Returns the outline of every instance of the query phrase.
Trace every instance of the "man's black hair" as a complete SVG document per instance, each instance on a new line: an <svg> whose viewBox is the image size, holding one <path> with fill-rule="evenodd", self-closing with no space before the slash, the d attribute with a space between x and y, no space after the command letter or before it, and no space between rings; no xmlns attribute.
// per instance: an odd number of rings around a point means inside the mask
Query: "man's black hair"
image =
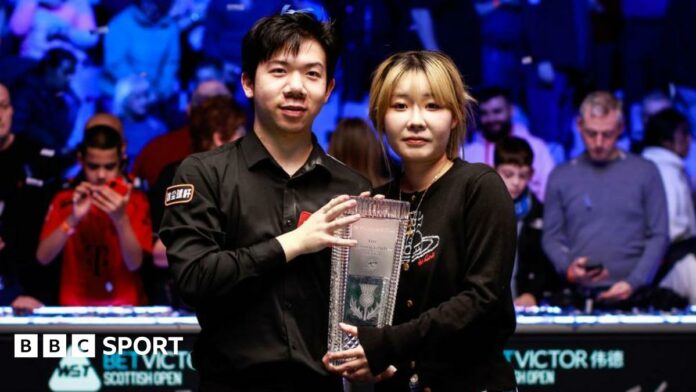
<svg viewBox="0 0 696 392"><path fill-rule="evenodd" d="M242 44L242 70L249 78L253 82L255 78L256 71L259 64L269 59L280 50L288 50L290 54L297 55L303 40L314 39L320 44L326 54L326 68L327 82L333 78L338 55L338 44L331 23L318 21L312 13L302 12L280 14L262 18L245 34Z"/></svg>
<svg viewBox="0 0 696 392"><path fill-rule="evenodd" d="M666 108L650 117L646 125L644 137L644 145L649 146L662 146L666 142L670 142L674 141L675 133L679 131L690 132L690 125L687 117L677 110L673 108Z"/></svg>
<svg viewBox="0 0 696 392"><path fill-rule="evenodd" d="M481 89L476 96L479 105L489 101L494 98L499 97L503 97L509 105L513 103L511 94L509 90L499 86L489 86Z"/></svg>
<svg viewBox="0 0 696 392"><path fill-rule="evenodd" d="M504 164L508 164L522 166L527 166L532 167L534 156L534 154L528 142L521 138L510 136L511 137L506 137L496 143L494 154L494 164L496 167Z"/></svg>
<svg viewBox="0 0 696 392"><path fill-rule="evenodd" d="M85 130L83 140L79 147L79 151L83 157L86 156L87 150L89 148L94 148L103 150L107 150L115 148L117 149L118 157L121 159L123 142L121 135L118 131L112 127L105 125L95 125Z"/></svg>
<svg viewBox="0 0 696 392"><path fill-rule="evenodd" d="M44 56L40 61L37 68L40 73L44 74L47 70L51 69L56 70L64 61L68 61L75 65L77 64L77 59L75 55L71 52L65 49L61 48L53 48L46 52Z"/></svg>

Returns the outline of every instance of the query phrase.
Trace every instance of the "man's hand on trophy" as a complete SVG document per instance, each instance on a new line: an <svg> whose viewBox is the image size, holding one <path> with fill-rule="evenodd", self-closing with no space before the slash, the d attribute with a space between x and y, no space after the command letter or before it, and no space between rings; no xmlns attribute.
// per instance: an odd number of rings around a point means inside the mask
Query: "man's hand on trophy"
<svg viewBox="0 0 696 392"><path fill-rule="evenodd" d="M350 239L344 239L333 235L335 231L359 220L360 214L354 214L343 216L344 212L356 206L357 202L345 194L334 198L314 213L302 224L294 230L276 237L285 253L287 263L300 255L319 251L327 247L338 246L355 246L357 241Z"/></svg>
<svg viewBox="0 0 696 392"><path fill-rule="evenodd" d="M381 200L385 199L385 195L381 194L377 194L373 196L372 196L370 191L364 191L359 194L360 197L373 197L374 199Z"/></svg>
<svg viewBox="0 0 696 392"><path fill-rule="evenodd" d="M359 345L355 348L339 352L330 352L326 353L322 360L325 367L328 371L342 376L351 381L376 383L389 378L393 376L397 370L394 366L390 366L383 372L376 376L372 374L362 345ZM344 332L351 336L358 337L358 332L357 327L342 323L338 324ZM332 364L332 361L345 361L338 365Z"/></svg>

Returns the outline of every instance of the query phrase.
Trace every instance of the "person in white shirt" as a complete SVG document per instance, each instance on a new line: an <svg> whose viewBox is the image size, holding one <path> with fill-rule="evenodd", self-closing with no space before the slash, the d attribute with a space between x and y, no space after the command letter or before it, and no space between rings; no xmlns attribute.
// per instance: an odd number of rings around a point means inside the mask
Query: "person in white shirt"
<svg viewBox="0 0 696 392"><path fill-rule="evenodd" d="M649 118L645 129L643 157L655 163L660 174L667 199L669 234L671 245L665 257L666 261L658 272L657 280L666 275L659 285L670 288L679 294L689 298L691 304L696 303L696 224L696 218L688 178L685 169L684 159L688 156L691 142L690 126L687 118L674 108L666 108Z"/></svg>
<svg viewBox="0 0 696 392"><path fill-rule="evenodd" d="M466 144L463 148L463 159L472 163L484 163L492 167L494 166L494 159L495 143L504 138L510 136L518 137L528 142L531 147L535 157L533 165L534 173L530 182L529 187L539 199L543 201L548 176L555 166L555 162L546 143L541 139L532 135L525 126L512 121L513 107L509 93L504 89L496 87L491 87L481 91L478 95L480 116L480 132L475 134L472 142Z"/></svg>

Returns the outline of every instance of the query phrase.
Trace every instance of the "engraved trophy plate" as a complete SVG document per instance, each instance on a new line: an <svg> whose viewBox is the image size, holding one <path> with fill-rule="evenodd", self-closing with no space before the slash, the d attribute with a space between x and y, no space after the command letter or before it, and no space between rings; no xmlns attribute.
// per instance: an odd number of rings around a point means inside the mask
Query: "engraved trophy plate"
<svg viewBox="0 0 696 392"><path fill-rule="evenodd" d="M347 215L358 213L362 217L359 221L336 232L337 237L356 239L357 243L354 247L334 247L332 251L331 278L331 297L329 319L328 351L333 352L340 351L356 347L358 343L357 339L351 338L341 330L338 324L342 322L357 326L375 326L380 327L391 324L394 311L400 268L403 261L403 247L410 207L408 202L385 199L381 200L363 197L351 197L357 200L357 207L346 212Z"/></svg>

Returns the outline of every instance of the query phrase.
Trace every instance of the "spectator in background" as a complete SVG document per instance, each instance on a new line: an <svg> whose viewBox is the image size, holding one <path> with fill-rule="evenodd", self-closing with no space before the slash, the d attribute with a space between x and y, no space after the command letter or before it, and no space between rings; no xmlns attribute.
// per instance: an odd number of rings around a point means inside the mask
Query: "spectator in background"
<svg viewBox="0 0 696 392"><path fill-rule="evenodd" d="M104 43L104 64L107 75L107 82L113 83L131 75L143 75L150 81L152 90L157 101L165 101L177 90L177 74L180 58L179 29L175 21L167 16L173 0L136 0L133 4L123 10L110 21ZM106 91L110 96L112 87L106 86Z"/></svg>
<svg viewBox="0 0 696 392"><path fill-rule="evenodd" d="M85 126L85 129L88 129L94 126L99 125L105 125L110 127L118 131L123 138L124 132L124 128L122 123L119 118L109 113L100 112L95 114L89 118Z"/></svg>
<svg viewBox="0 0 696 392"><path fill-rule="evenodd" d="M581 104L578 123L586 149L586 153L556 168L549 177L544 214L543 248L560 274L577 287L582 296L596 299L603 302L605 306L619 306L641 287L651 284L669 242L666 201L660 178L658 170L651 162L618 149L616 143L624 128L621 102L608 92L595 92L588 95Z"/></svg>
<svg viewBox="0 0 696 392"><path fill-rule="evenodd" d="M688 119L678 111L671 108L667 108L650 117L647 123L646 132L644 141L646 146L642 153L643 157L655 163L659 171L666 194L667 199L670 241L675 242L696 236L696 219L688 180L684 168L684 159L689 153L692 138Z"/></svg>
<svg viewBox="0 0 696 392"><path fill-rule="evenodd" d="M622 27L621 0L590 0L590 21L591 35L589 57L590 55L590 76L595 88L603 90L613 90L620 87L618 67L619 63L619 46Z"/></svg>
<svg viewBox="0 0 696 392"><path fill-rule="evenodd" d="M629 121L641 121L634 113L638 112L641 98L651 91L665 88L668 81L667 76L666 49L665 30L665 20L668 4L672 0L621 0L621 10L623 18L623 25L621 43L621 74L623 78L624 99L626 103L626 111L630 114ZM631 135L630 139L639 141L642 135ZM629 131L634 131L632 126Z"/></svg>
<svg viewBox="0 0 696 392"><path fill-rule="evenodd" d="M208 98L192 108L190 131L193 142L193 152L209 151L238 139L246 133L244 126L246 118L243 108L230 97L219 95ZM174 285L167 269L169 265L166 254L166 248L158 237L153 247L153 263L156 268L147 278L150 293L155 289L160 290L155 293L151 294L151 298L159 299L160 303L174 304L178 307L186 306L175 293ZM149 194L153 226L156 233L159 229L164 209L165 192L171 185L180 162L173 162L163 169L157 181L150 190Z"/></svg>
<svg viewBox="0 0 696 392"><path fill-rule="evenodd" d="M533 165L534 171L529 187L539 199L543 201L548 176L555 166L555 162L551 155L545 142L541 139L534 136L522 125L512 121L513 105L508 91L497 87L483 89L479 95L479 107L480 131L474 135L474 140L463 147L463 156L466 161L474 163L484 163L492 167L494 163L495 144L506 137L515 136L526 140L534 152L535 159Z"/></svg>
<svg viewBox="0 0 696 392"><path fill-rule="evenodd" d="M662 287L667 287L679 294L690 299L690 303L696 304L696 249L696 219L689 182L684 169L684 159L689 153L692 137L688 118L675 109L667 108L652 116L647 123L645 137L646 147L643 152L643 157L655 163L659 171L666 196L670 237L671 245L656 277Z"/></svg>
<svg viewBox="0 0 696 392"><path fill-rule="evenodd" d="M127 142L124 138L124 129L123 124L119 118L109 113L100 112L95 114L88 119L85 125L85 130L90 128L94 126L101 125L107 126L116 130L121 136L123 143L122 151L123 157L123 162L128 162L128 157L126 153L127 149Z"/></svg>
<svg viewBox="0 0 696 392"><path fill-rule="evenodd" d="M123 124L123 136L127 146L126 155L131 162L137 157L143 147L153 138L166 133L166 125L151 113L152 97L150 81L139 75L132 75L118 81L115 88L114 101L114 111Z"/></svg>
<svg viewBox="0 0 696 392"><path fill-rule="evenodd" d="M142 305L146 303L141 280L137 272L145 256L152 251L152 232L148 203L145 195L131 188L121 173L122 157L122 139L115 129L105 126L96 126L86 130L84 140L80 148L79 157L83 171L76 181L77 186L57 193L47 214L36 255L37 260L44 265L51 264L62 252L62 268L59 301L61 305L81 306L98 305Z"/></svg>
<svg viewBox="0 0 696 392"><path fill-rule="evenodd" d="M63 150L72 131L76 116L80 103L70 86L71 79L75 71L77 60L72 53L63 49L58 48L49 50L39 64L35 72L21 80L14 90L14 112L13 131L43 144L47 147L59 151Z"/></svg>
<svg viewBox="0 0 696 392"><path fill-rule="evenodd" d="M522 21L520 0L476 0L475 5L481 19L482 59L482 82L484 86L500 85L510 90L514 100L519 100L522 86L521 80L522 76Z"/></svg>
<svg viewBox="0 0 696 392"><path fill-rule="evenodd" d="M367 122L358 118L348 118L340 121L332 135L328 150L329 154L369 179L373 187L377 187L386 183L389 179L386 157L382 146L375 133Z"/></svg>
<svg viewBox="0 0 696 392"><path fill-rule="evenodd" d="M667 28L666 37L660 43L666 45L667 53L666 59L668 70L669 81L674 84L676 95L675 99L678 107L682 109L688 116L692 130L696 129L696 74L694 70L696 66L696 27L696 0L670 0L665 23Z"/></svg>
<svg viewBox="0 0 696 392"><path fill-rule="evenodd" d="M189 155L193 153L193 149L189 126L184 127L157 137L152 140L142 149L140 154L136 157L132 172L135 176L143 179L151 185L155 184L163 168L172 163L179 162ZM191 111L207 99L214 96L231 96L230 92L224 84L219 81L211 80L199 84L193 93L186 112L190 115Z"/></svg>
<svg viewBox="0 0 696 392"><path fill-rule="evenodd" d="M96 24L94 15L89 0L19 0L10 19L10 26L13 33L21 39L20 56L41 60L49 49L58 47L68 50L81 62L86 58L85 50L90 48L98 42L99 37L96 31Z"/></svg>
<svg viewBox="0 0 696 392"><path fill-rule="evenodd" d="M223 63L225 77L223 81L233 87L233 92L241 94L239 80L241 73L241 53L242 39L244 35L259 18L279 13L286 1L270 0L210 0L204 22L203 52L208 56Z"/></svg>
<svg viewBox="0 0 696 392"><path fill-rule="evenodd" d="M524 307L537 306L542 299L551 297L560 287L560 282L553 266L542 249L543 205L528 188L533 172L534 154L529 144L523 139L512 136L501 140L497 143L494 156L495 168L503 180L515 204L515 213L517 221L517 249L515 263L512 276L511 288L515 305Z"/></svg>
<svg viewBox="0 0 696 392"><path fill-rule="evenodd" d="M568 149L572 139L571 124L575 109L573 95L578 83L579 76L587 69L588 61L589 19L588 0L555 1L551 0L522 1L523 31L524 46L527 50L525 54L529 63L524 67L527 113L529 117L530 127L534 134L549 142L558 142Z"/></svg>
<svg viewBox="0 0 696 392"><path fill-rule="evenodd" d="M56 170L55 153L21 135L17 135L11 132L13 108L9 92L5 86L0 83L0 306L10 305L21 310L30 310L42 305L42 301L52 302L49 279L33 271L36 242L43 219L43 214L50 200L45 196L58 186L57 179L60 169Z"/></svg>
<svg viewBox="0 0 696 392"><path fill-rule="evenodd" d="M192 153L207 151L211 150L238 139L246 134L245 126L246 118L243 108L230 97L223 95L216 95L208 98L194 106L191 111L190 135L192 142ZM180 162L171 162L163 168L151 191L153 226L157 232L162 217L165 191L171 184Z"/></svg>

